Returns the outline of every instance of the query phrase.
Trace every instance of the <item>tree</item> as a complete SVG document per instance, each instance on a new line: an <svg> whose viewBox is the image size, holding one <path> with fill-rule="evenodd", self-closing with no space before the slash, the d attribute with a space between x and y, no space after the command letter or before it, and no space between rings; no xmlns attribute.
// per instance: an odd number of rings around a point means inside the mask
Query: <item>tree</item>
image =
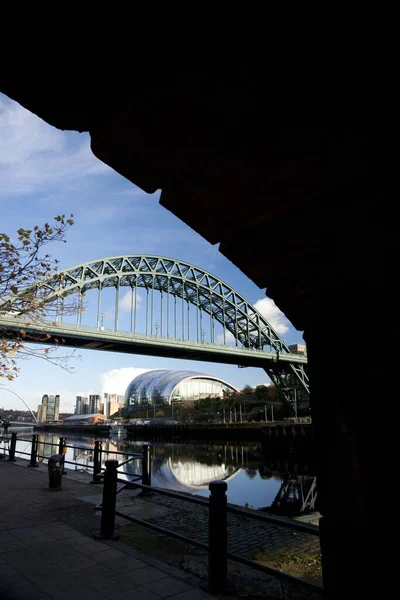
<svg viewBox="0 0 400 600"><path fill-rule="evenodd" d="M255 395L258 401L259 400L266 401L268 398L268 388L266 385L262 384L260 385L258 385L255 390Z"/></svg>
<svg viewBox="0 0 400 600"><path fill-rule="evenodd" d="M24 324L27 328L31 319L39 319L50 316L54 310L54 301L44 289L38 287L39 282L50 277L57 281L58 260L42 249L54 242L65 242L66 231L73 225L73 216L57 215L53 226L46 222L42 227L36 225L31 229L21 228L17 230L15 238L11 239L6 233L0 233L0 318L12 315L24 319ZM28 330L23 330L12 336L0 325L0 380L13 380L18 373L17 359L38 356L71 371L69 360L74 352L61 356L54 356L53 352L65 341L61 339L56 341L56 346L36 346L38 342L46 342L51 335L31 335ZM77 311L76 305L70 304L65 307L67 314ZM35 342L35 346L29 347L27 342Z"/></svg>
<svg viewBox="0 0 400 600"><path fill-rule="evenodd" d="M241 389L241 394L244 395L252 394L253 392L253 388L247 384L246 384L242 390Z"/></svg>
<svg viewBox="0 0 400 600"><path fill-rule="evenodd" d="M280 398L279 389L276 385L272 385L268 386L268 394L269 398L267 399L271 402L280 402Z"/></svg>

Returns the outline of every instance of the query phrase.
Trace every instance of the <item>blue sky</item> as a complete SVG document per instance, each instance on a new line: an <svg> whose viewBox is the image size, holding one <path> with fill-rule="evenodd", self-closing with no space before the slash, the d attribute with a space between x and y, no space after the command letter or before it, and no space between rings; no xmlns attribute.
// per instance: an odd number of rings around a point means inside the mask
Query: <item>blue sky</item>
<svg viewBox="0 0 400 600"><path fill-rule="evenodd" d="M57 130L0 93L0 231L11 235L19 228L41 224L60 213L74 213L75 224L67 234L67 243L52 247L52 253L60 259L60 269L91 260L123 254L157 254L189 262L211 272L237 290L260 310L288 343L304 343L300 332L296 331L270 299L231 263L218 252L218 248L210 244L158 203L159 192L151 195L145 193L97 159L90 151L89 135ZM43 394L59 393L61 397L61 411L72 411L76 395L94 393L122 393L132 377L144 369L168 368L175 369L192 369L216 375L241 389L246 383L253 386L269 381L263 370L251 368L240 369L235 366L91 351L83 351L79 360L72 361L76 373L70 374L39 359L24 360L20 362L21 370L18 379L0 388L0 407L22 408L21 404L5 387L17 393L35 410Z"/></svg>

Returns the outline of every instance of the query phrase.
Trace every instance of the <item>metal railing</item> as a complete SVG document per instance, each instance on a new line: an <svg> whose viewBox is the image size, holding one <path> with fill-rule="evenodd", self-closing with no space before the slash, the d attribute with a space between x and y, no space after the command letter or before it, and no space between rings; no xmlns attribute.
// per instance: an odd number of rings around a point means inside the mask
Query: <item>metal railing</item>
<svg viewBox="0 0 400 600"><path fill-rule="evenodd" d="M231 513L269 523L319 537L319 528L313 525L291 521L272 516L254 512L228 505L226 495L227 483L223 481L214 481L209 484L210 496L208 500L191 497L180 493L151 486L150 444L144 444L142 471L142 483L120 479L118 469L119 465L117 460L107 460L105 464L103 495L102 502L95 507L96 510L102 510L101 529L95 536L104 539L115 539L118 535L115 531L115 517L117 516L201 549L208 553L208 575L209 591L214 592L224 592L227 588L227 563L228 559L273 576L283 583L288 583L302 586L313 592L322 593L324 589L319 585L308 582L236 554L228 552L227 545L228 528L227 523L227 514ZM209 535L208 544L203 543L142 519L137 518L116 509L116 495L128 486L140 488L143 496L155 493L209 508ZM118 482L123 484L120 488L116 488Z"/></svg>
<svg viewBox="0 0 400 600"><path fill-rule="evenodd" d="M151 486L151 445L147 443L143 444L141 453L129 453L109 451L108 454L128 456L126 460L120 463L114 459L105 460L105 468L101 466L103 448L101 441L96 441L93 450L94 455L92 483L104 483L102 501L95 506L95 510L101 510L101 529L95 536L101 539L118 539L119 535L115 530L115 517L117 516L201 549L208 553L209 581L209 591L214 592L224 592L227 588L227 563L228 559L265 573L278 579L282 583L288 583L302 586L313 592L322 593L324 589L320 586L295 577L271 567L256 562L243 556L229 552L227 546L228 527L227 518L228 512L237 515L319 537L319 528L313 525L287 520L227 504L227 483L223 481L214 481L209 484L210 495L209 499L196 498L172 491ZM124 513L116 509L116 496L129 486L141 490L140 494L145 497L155 493L193 504L209 508L209 532L208 545L176 532ZM17 451L30 457L29 467L38 467L37 458L49 458L38 454L38 435L34 434L31 440L18 440L31 443L31 452ZM135 459L142 459L142 474L129 474L118 469ZM0 440L9 440L8 461L15 460L17 433L12 433L11 438L0 436ZM88 450L90 449L67 445L65 438L59 438L58 453L64 457L67 447ZM65 464L80 465L82 464L66 460ZM45 445L56 446L58 444L40 442ZM119 475L130 478L122 479ZM123 485L117 487L118 482Z"/></svg>
<svg viewBox="0 0 400 600"><path fill-rule="evenodd" d="M108 454L127 457L127 459L119 465L120 467L138 459L143 460L145 456L144 451L141 453L122 452L104 449L101 441L96 440L93 448L89 447L84 447L67 444L65 437L60 437L58 443L39 441L39 434L33 434L31 439L17 438L17 433L12 431L11 436L0 436L0 442L7 443L7 445L4 449L4 454L8 455L8 461L16 461L16 454L29 457L29 462L28 467L39 467L38 459L47 460L51 457L39 454L39 444L43 446L51 446L59 454L63 457L63 466L70 465L81 467L86 467L81 462L66 460L67 448L78 450L93 452L93 478L91 482L92 484L104 483L101 476L102 466L101 467L103 454ZM20 442L26 442L27 446L25 450L16 450L17 439ZM136 478L135 481L141 479L141 475L135 474L128 475ZM30 447L30 452L24 451ZM66 474L65 469L62 474Z"/></svg>

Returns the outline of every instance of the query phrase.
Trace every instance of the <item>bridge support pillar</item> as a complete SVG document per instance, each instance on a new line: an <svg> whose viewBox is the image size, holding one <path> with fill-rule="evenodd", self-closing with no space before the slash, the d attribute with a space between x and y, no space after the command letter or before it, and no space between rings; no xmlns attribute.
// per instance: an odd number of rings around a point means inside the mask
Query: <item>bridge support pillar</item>
<svg viewBox="0 0 400 600"><path fill-rule="evenodd" d="M315 455L318 461L318 509L322 516L320 521L323 581L327 597L337 599L372 597L389 597L391 588L390 557L382 549L387 548L387 522L381 511L376 510L377 504L383 509L380 486L385 486L384 466L393 454L388 447L389 435L384 440L381 429L387 434L386 428L375 428L374 423L391 418L393 400L399 391L394 389L392 375L397 372L394 326L386 331L376 323L372 327L371 300L376 303L379 286L372 290L366 277L361 279L354 272L347 278L344 289L327 291L304 332L308 350L312 416L315 435ZM326 360L325 351L330 331L342 331L343 348L338 350L337 367L333 372L331 360ZM382 293L382 311L396 319L394 301ZM373 260L368 267L373 271ZM356 343L350 344L350 337Z"/></svg>

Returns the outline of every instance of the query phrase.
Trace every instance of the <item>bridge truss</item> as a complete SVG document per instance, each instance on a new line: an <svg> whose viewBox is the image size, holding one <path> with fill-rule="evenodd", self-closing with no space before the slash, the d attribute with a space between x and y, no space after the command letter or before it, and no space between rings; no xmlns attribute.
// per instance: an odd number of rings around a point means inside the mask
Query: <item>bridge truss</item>
<svg viewBox="0 0 400 600"><path fill-rule="evenodd" d="M270 378L282 391L287 400L300 406L308 399L309 388L306 360L303 356L291 354L288 347L271 325L247 300L227 284L209 273L191 264L165 257L142 255L124 255L87 262L59 272L56 276L44 280L36 286L35 292L51 306L56 315L52 323L63 336L72 326L71 319L65 313L66 298L76 295L77 306L75 327L83 333L87 318L92 319L92 325L101 336L110 338L122 332L129 335L132 343L143 335L156 345L163 341L166 349L174 341L184 346L188 344L194 347L205 346L222 355L229 356L229 360L220 362L233 362L232 355L239 366L249 364L247 357L250 351L257 354L257 365L263 367ZM18 303L15 297L12 302L14 314L18 312ZM112 327L105 327L105 320L112 321ZM208 357L201 360L214 360L209 352ZM265 355L265 365L261 359Z"/></svg>

